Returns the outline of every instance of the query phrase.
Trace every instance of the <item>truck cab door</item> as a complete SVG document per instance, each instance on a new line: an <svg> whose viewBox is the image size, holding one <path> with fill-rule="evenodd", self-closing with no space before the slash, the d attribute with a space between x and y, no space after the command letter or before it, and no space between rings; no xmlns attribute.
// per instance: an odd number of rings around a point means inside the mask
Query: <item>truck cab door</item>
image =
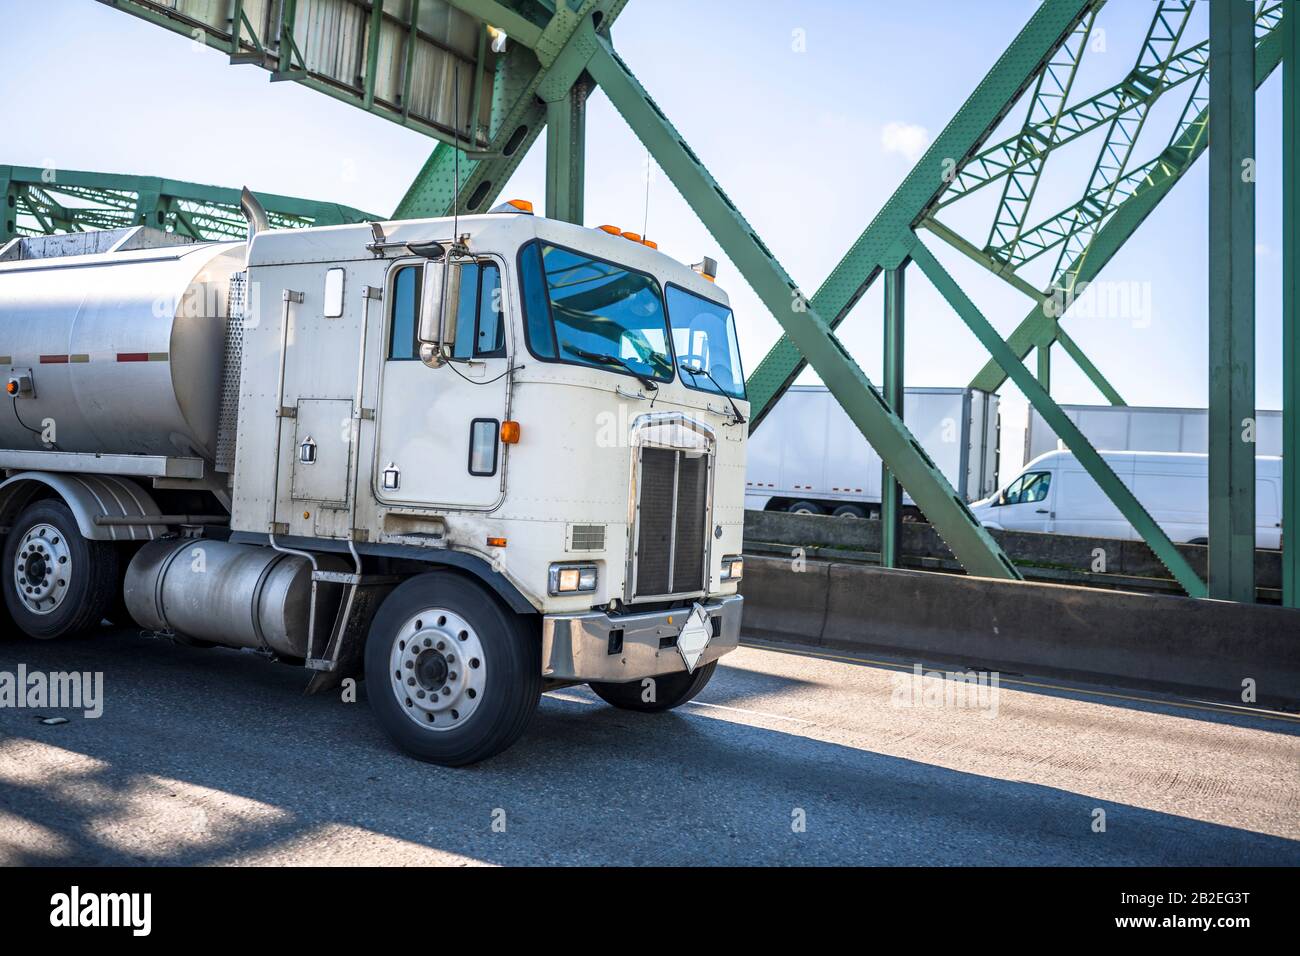
<svg viewBox="0 0 1300 956"><path fill-rule="evenodd" d="M458 300L448 304L458 317L452 360L435 369L421 362L417 338L425 259L399 260L390 270L386 292L386 323L377 415L377 435L372 484L376 501L397 507L437 510L472 509L490 510L500 502L504 486L504 449L499 434L508 409L509 334L502 262L489 256L451 266L460 270Z"/></svg>

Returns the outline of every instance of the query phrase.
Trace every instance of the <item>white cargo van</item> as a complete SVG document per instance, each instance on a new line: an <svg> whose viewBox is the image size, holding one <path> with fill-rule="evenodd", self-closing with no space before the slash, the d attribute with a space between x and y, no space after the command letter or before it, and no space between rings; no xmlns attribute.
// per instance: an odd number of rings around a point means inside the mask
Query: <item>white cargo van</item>
<svg viewBox="0 0 1300 956"><path fill-rule="evenodd" d="M1135 540L1140 537L1070 451L1052 451L1031 461L1016 478L993 496L970 505L973 512L985 527L1000 529ZM1205 454L1107 451L1101 455L1174 542L1204 544L1208 537L1208 458ZM1280 501L1282 474L1280 458L1260 456L1256 460L1256 547L1278 550L1282 535Z"/></svg>

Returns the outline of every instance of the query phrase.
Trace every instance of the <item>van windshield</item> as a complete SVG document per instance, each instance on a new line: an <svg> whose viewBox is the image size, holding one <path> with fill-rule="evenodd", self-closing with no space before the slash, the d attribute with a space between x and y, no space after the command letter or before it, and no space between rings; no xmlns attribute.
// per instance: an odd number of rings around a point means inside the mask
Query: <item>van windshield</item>
<svg viewBox="0 0 1300 956"><path fill-rule="evenodd" d="M535 241L525 246L520 252L520 272L528 345L535 356L543 360L588 365L661 381L673 379L666 318L659 284L653 276L563 248Z"/></svg>

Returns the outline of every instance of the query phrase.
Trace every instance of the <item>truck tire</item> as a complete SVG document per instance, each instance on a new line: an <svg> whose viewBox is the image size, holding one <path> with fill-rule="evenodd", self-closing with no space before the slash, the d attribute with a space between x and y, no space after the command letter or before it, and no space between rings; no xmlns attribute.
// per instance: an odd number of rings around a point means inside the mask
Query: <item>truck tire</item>
<svg viewBox="0 0 1300 956"><path fill-rule="evenodd" d="M822 508L818 505L812 502L806 501L797 501L787 508L788 513L803 514L820 515L824 513Z"/></svg>
<svg viewBox="0 0 1300 956"><path fill-rule="evenodd" d="M452 574L434 572L404 581L383 601L370 627L364 654L367 695L372 711L393 742L415 758L445 766L462 766L481 761L504 750L520 736L538 705L542 683L539 636L530 633L521 617L502 606L495 596L476 582Z"/></svg>
<svg viewBox="0 0 1300 956"><path fill-rule="evenodd" d="M837 517L864 519L867 515L866 509L861 506L854 504L845 504L836 507L832 513L832 516Z"/></svg>
<svg viewBox="0 0 1300 956"><path fill-rule="evenodd" d="M112 543L83 539L70 509L61 501L46 498L27 507L14 523L5 544L2 571L5 604L17 628L30 637L46 640L86 633L102 621L113 602L119 579L119 555Z"/></svg>
<svg viewBox="0 0 1300 956"><path fill-rule="evenodd" d="M642 680L623 683L590 682L589 687L608 704L621 709L649 713L670 710L690 701L706 686L715 671L717 662L713 661L691 673L681 672L651 678L654 682L653 700L645 700L647 688Z"/></svg>

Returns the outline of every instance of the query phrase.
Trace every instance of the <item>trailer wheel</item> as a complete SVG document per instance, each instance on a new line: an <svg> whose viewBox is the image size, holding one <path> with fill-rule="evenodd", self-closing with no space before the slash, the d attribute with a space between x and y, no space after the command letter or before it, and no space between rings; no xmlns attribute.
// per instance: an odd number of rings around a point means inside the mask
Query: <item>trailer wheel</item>
<svg viewBox="0 0 1300 956"><path fill-rule="evenodd" d="M519 616L504 608L493 594L475 582L448 573L430 573L406 580L384 601L371 624L365 648L365 672L369 704L384 730L399 747L419 759L446 766L461 766L478 762L504 750L521 735L538 704L541 691L540 641L523 626Z"/></svg>
<svg viewBox="0 0 1300 956"><path fill-rule="evenodd" d="M5 545L2 572L5 604L17 628L35 639L52 639L83 633L101 623L112 603L118 580L119 556L112 543L83 539L70 509L61 501L46 498L31 505L16 519Z"/></svg>
<svg viewBox="0 0 1300 956"><path fill-rule="evenodd" d="M715 671L717 662L713 661L691 673L681 672L624 683L591 682L589 686L598 696L611 705L621 709L642 712L661 712L675 708L690 701L705 687Z"/></svg>
<svg viewBox="0 0 1300 956"><path fill-rule="evenodd" d="M844 504L836 507L832 513L834 517L853 518L864 519L867 513L865 509L858 505L854 504Z"/></svg>
<svg viewBox="0 0 1300 956"><path fill-rule="evenodd" d="M807 501L797 501L789 506L787 510L789 513L819 515L823 514L823 509L815 503Z"/></svg>

